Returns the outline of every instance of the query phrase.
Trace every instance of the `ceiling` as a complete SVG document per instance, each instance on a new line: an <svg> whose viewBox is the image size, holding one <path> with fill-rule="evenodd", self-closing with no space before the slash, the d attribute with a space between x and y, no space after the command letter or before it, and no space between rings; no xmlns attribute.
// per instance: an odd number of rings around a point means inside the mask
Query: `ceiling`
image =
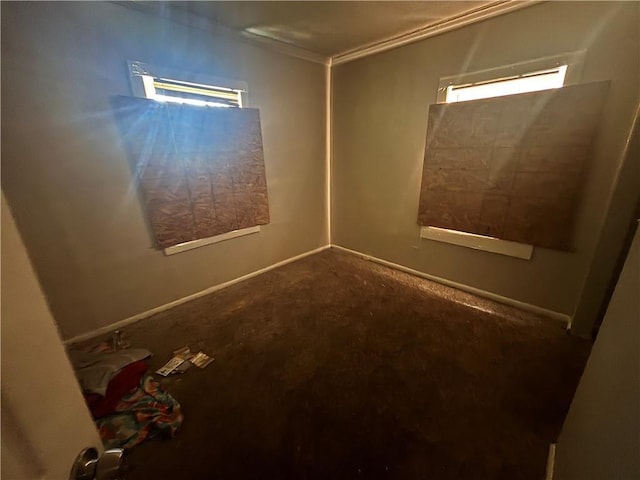
<svg viewBox="0 0 640 480"><path fill-rule="evenodd" d="M240 32L288 44L328 57L334 56L450 19L503 1L483 0L479 1L422 1L418 2L390 1L239 1L213 2L206 1L184 2L171 2L171 7Z"/></svg>

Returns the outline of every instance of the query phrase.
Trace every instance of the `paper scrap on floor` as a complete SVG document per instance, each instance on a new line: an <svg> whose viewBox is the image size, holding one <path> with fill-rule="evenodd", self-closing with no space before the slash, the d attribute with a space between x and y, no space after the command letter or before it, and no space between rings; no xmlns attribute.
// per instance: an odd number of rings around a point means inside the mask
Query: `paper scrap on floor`
<svg viewBox="0 0 640 480"><path fill-rule="evenodd" d="M191 365L195 365L203 369L215 360L201 351L195 355L191 352L189 347L183 347L173 352L174 357L170 360L162 367L155 372L162 376L167 376L171 374L184 373Z"/></svg>
<svg viewBox="0 0 640 480"><path fill-rule="evenodd" d="M188 361L191 363L199 367L200 368L204 368L214 361L214 358L210 357L203 352L201 351Z"/></svg>
<svg viewBox="0 0 640 480"><path fill-rule="evenodd" d="M162 367L155 372L162 376L167 376L173 372L181 365L186 361L182 358L177 356L170 360Z"/></svg>

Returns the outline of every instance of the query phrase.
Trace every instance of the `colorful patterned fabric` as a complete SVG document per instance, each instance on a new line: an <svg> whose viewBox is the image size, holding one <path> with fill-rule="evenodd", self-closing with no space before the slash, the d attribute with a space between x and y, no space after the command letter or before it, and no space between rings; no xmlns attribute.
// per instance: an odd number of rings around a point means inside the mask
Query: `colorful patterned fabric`
<svg viewBox="0 0 640 480"><path fill-rule="evenodd" d="M116 413L112 415L98 419L96 423L105 448L130 448L163 432L173 437L182 424L183 420L179 403L168 393L161 388L160 384L148 375L142 379L140 387L130 394L123 396L116 408Z"/></svg>

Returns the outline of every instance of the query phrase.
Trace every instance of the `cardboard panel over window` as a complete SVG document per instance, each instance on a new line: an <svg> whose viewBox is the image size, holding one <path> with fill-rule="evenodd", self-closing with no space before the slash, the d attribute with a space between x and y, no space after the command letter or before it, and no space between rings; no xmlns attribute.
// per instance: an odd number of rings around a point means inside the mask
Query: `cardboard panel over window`
<svg viewBox="0 0 640 480"><path fill-rule="evenodd" d="M259 113L257 109L191 107L132 97L115 97L113 101L116 114L138 187L148 215L148 220L158 247L164 248L188 241L214 236L238 229L269 223L268 198Z"/></svg>
<svg viewBox="0 0 640 480"><path fill-rule="evenodd" d="M425 226L433 226L505 239L538 246L565 250L571 247L574 220L584 176L609 82L599 82L551 90L458 103L430 105L418 217L418 224Z"/></svg>

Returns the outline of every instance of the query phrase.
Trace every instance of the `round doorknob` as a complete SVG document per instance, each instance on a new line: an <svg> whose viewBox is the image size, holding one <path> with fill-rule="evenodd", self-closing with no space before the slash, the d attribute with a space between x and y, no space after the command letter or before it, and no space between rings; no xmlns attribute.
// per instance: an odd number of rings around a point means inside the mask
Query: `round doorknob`
<svg viewBox="0 0 640 480"><path fill-rule="evenodd" d="M124 449L114 449L106 450L99 458L97 463L95 475L95 480L121 480L124 472Z"/></svg>
<svg viewBox="0 0 640 480"><path fill-rule="evenodd" d="M93 480L96 469L96 466L99 456L97 449L92 447L83 450L76 458L73 465L70 476L70 480Z"/></svg>
<svg viewBox="0 0 640 480"><path fill-rule="evenodd" d="M122 480L124 471L124 449L114 449L106 450L101 456L97 449L92 446L83 450L76 458L70 476L70 480Z"/></svg>

